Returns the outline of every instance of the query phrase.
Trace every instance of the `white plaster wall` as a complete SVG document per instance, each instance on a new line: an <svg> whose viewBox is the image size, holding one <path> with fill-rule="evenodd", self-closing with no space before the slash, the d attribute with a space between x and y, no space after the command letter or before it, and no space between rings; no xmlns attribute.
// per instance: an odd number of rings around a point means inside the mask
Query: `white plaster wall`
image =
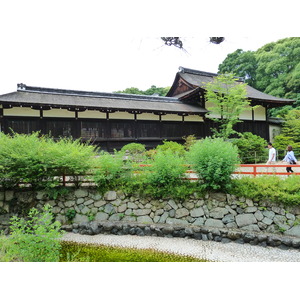
<svg viewBox="0 0 300 300"><path fill-rule="evenodd" d="M106 119L106 113L101 112L97 111L89 110L87 110L83 112L78 112L78 118L85 118L102 119Z"/></svg>
<svg viewBox="0 0 300 300"><path fill-rule="evenodd" d="M189 116L184 116L184 121L187 122L203 122L203 117L196 115L187 115Z"/></svg>
<svg viewBox="0 0 300 300"><path fill-rule="evenodd" d="M43 112L43 116L46 117L50 117L67 118L75 118L75 113L74 111L72 112L65 109L58 109L54 108L50 110L44 110Z"/></svg>
<svg viewBox="0 0 300 300"><path fill-rule="evenodd" d="M244 120L252 120L252 106L251 108L248 104L246 108L244 111L242 111L239 117L239 119Z"/></svg>
<svg viewBox="0 0 300 300"><path fill-rule="evenodd" d="M137 114L137 120L153 120L158 121L159 119L159 115L156 115L152 113L143 113L141 114Z"/></svg>
<svg viewBox="0 0 300 300"><path fill-rule="evenodd" d="M261 106L258 106L254 111L254 119L257 120L262 121L266 121L266 111L265 107Z"/></svg>
<svg viewBox="0 0 300 300"><path fill-rule="evenodd" d="M6 116L19 116L34 117L38 117L40 116L40 112L41 111L32 109L29 107L12 107L14 108L7 109L3 109L3 115Z"/></svg>
<svg viewBox="0 0 300 300"><path fill-rule="evenodd" d="M166 115L162 115L162 121L182 121L182 116L180 116L176 114L168 114Z"/></svg>
<svg viewBox="0 0 300 300"><path fill-rule="evenodd" d="M119 119L134 120L134 114L133 114L126 112L117 112L113 113L109 113L109 119Z"/></svg>

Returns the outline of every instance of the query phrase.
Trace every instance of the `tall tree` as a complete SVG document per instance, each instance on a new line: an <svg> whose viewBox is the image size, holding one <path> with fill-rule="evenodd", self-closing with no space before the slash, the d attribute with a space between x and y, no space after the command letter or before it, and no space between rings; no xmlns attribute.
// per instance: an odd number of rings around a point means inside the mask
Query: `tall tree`
<svg viewBox="0 0 300 300"><path fill-rule="evenodd" d="M267 44L256 51L257 67L257 75L256 79L257 87L265 92L278 97L291 98L297 98L297 90L299 94L300 86L300 38L294 37L296 38L288 38L280 40L276 42Z"/></svg>
<svg viewBox="0 0 300 300"><path fill-rule="evenodd" d="M285 115L285 122L284 122L281 134L276 136L274 142L275 147L280 150L285 150L288 144L295 148L300 148L300 111L299 109L295 109L290 111Z"/></svg>
<svg viewBox="0 0 300 300"><path fill-rule="evenodd" d="M246 83L238 82L236 81L239 80L229 73L217 76L212 82L206 84L206 96L208 104L212 104L209 107L210 113L217 114L221 118L216 118L207 116L219 124L219 128L214 130L213 129L215 137L221 137L225 140L229 137L236 132L232 127L238 122L240 122L239 117L241 112L247 109L249 106L250 101L246 98Z"/></svg>
<svg viewBox="0 0 300 300"><path fill-rule="evenodd" d="M257 61L256 63L255 53L252 51L243 51L242 49L238 49L232 53L227 55L226 59L219 65L219 71L221 74L228 73L232 73L244 78L246 83L255 88Z"/></svg>
<svg viewBox="0 0 300 300"><path fill-rule="evenodd" d="M276 42L269 43L254 52L249 51L245 52L243 50L239 49L228 55L224 61L219 66L219 72L231 72L238 76L245 77L246 81L252 86L263 92L267 93L274 96L291 99L295 99L296 103L292 106L288 106L284 108L274 109L271 110L274 116L281 115L281 116L291 109L300 106L300 37L292 37L279 40ZM252 64L254 68L250 68Z"/></svg>

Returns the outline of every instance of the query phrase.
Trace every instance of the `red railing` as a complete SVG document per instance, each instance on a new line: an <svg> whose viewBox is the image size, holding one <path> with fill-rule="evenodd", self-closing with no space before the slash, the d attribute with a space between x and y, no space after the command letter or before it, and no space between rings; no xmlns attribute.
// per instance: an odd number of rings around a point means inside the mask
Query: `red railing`
<svg viewBox="0 0 300 300"><path fill-rule="evenodd" d="M241 164L237 166L237 170L232 174L245 175L252 175L255 177L258 175L300 175L300 170L298 173L296 169L300 167L300 164L293 165L287 164L289 165L281 164L276 165L260 164ZM90 178L87 180L86 176L91 176L94 174L88 174L75 176L79 178L77 180L71 179L74 177L66 174L62 174L61 176L56 176L61 180L59 180L62 186L66 186L70 184L77 184L75 183L82 184L82 183L89 184L94 184L94 180ZM189 169L184 174L195 174L195 177L187 177L181 178L184 180L189 180L194 181L198 180L195 170ZM295 173L287 173L285 169L287 167L292 167L294 172ZM151 164L141 164L137 166L141 168L147 167L151 167ZM190 168L192 165L185 165ZM140 172L134 171L138 174ZM264 169L260 171L259 169Z"/></svg>
<svg viewBox="0 0 300 300"><path fill-rule="evenodd" d="M255 177L258 175L289 175L293 174L296 175L300 175L300 171L298 174L296 170L292 170L295 172L291 173L286 172L285 168L287 167L298 168L300 167L300 165L280 164L275 165L271 164L241 164L236 167L242 169L234 172L232 173L235 174L248 175L252 175ZM196 172L192 170L188 170L184 173L189 174L196 174ZM152 165L148 164L140 164L139 167L149 167ZM185 178L183 179L190 180L196 180L199 178ZM243 170L243 168L249 168L252 170ZM265 170L258 171L258 169L262 169L262 168Z"/></svg>
<svg viewBox="0 0 300 300"><path fill-rule="evenodd" d="M296 175L300 175L300 173L297 173L295 169L294 171L293 169L294 173L289 173L284 170L287 167L295 168L299 168L300 166L299 164L294 165L288 164L260 164L242 164L238 166L241 168L252 168L252 171L242 171L244 170L239 171L235 171L234 174L239 174L252 175L255 177L258 175L289 175L293 174ZM261 168L265 169L262 171L258 171L258 169L262 169Z"/></svg>

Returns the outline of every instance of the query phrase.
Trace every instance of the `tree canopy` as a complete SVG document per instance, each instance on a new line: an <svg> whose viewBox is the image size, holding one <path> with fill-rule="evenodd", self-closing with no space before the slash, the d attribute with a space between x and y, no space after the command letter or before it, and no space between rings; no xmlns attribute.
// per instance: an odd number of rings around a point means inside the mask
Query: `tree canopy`
<svg viewBox="0 0 300 300"><path fill-rule="evenodd" d="M223 74L228 73L233 73L236 75L244 78L246 83L255 88L256 80L256 72L257 64L255 56L253 51L243 51L242 49L238 49L232 53L227 55L226 59L219 66L219 72Z"/></svg>
<svg viewBox="0 0 300 300"><path fill-rule="evenodd" d="M244 77L246 82L253 87L268 94L278 97L297 100L295 104L283 109L272 109L274 115L278 115L280 111L285 114L288 110L294 107L300 107L300 37L292 37L279 40L276 42L268 43L256 51L245 51L239 49L228 55L225 59L219 66L219 73L232 72L237 76Z"/></svg>
<svg viewBox="0 0 300 300"><path fill-rule="evenodd" d="M240 122L239 117L241 112L245 110L249 107L249 101L246 96L246 83L237 82L238 79L233 76L231 73L216 76L213 81L206 84L206 93L207 103L212 105L209 107L210 113L209 111L208 117L220 124L219 129L212 129L214 132L214 136L223 138L225 141L229 136L237 132L232 127L238 122ZM209 115L212 113L220 116L220 118L215 118Z"/></svg>
<svg viewBox="0 0 300 300"><path fill-rule="evenodd" d="M136 94L141 95L154 95L156 94L160 96L165 96L168 92L170 88L171 87L157 87L154 85L153 84L150 88L144 91L139 89L135 87L127 88L124 90L119 91L115 91L115 93Z"/></svg>
<svg viewBox="0 0 300 300"><path fill-rule="evenodd" d="M294 148L300 148L300 111L299 109L295 109L288 112L285 117L285 122L284 122L281 134L276 136L274 141L274 145L277 149L281 150L285 150L288 144L289 145L290 145Z"/></svg>

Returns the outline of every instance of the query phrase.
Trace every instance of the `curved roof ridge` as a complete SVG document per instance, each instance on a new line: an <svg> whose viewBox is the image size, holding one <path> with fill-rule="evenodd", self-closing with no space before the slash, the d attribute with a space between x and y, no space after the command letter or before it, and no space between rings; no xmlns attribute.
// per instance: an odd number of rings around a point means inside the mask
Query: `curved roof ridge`
<svg viewBox="0 0 300 300"><path fill-rule="evenodd" d="M221 75L218 73L214 73L198 70L194 69L186 68L180 66L179 69L179 73L187 73L197 75L211 77L215 77ZM243 77L235 76L233 77L236 78L240 81L244 82L245 81Z"/></svg>
<svg viewBox="0 0 300 300"><path fill-rule="evenodd" d="M194 69L187 68L180 66L179 69L179 73L189 73L197 75L201 75L213 77L218 76L218 74L216 73L207 72Z"/></svg>
<svg viewBox="0 0 300 300"><path fill-rule="evenodd" d="M79 96L99 98L108 98L127 99L147 101L154 101L173 102L177 102L179 98L175 97L168 97L160 96L146 95L132 94L118 93L98 92L84 91L76 90L62 89L50 88L38 87L28 86L22 83L17 85L17 90L23 92L41 93L46 94L57 94L75 96Z"/></svg>

